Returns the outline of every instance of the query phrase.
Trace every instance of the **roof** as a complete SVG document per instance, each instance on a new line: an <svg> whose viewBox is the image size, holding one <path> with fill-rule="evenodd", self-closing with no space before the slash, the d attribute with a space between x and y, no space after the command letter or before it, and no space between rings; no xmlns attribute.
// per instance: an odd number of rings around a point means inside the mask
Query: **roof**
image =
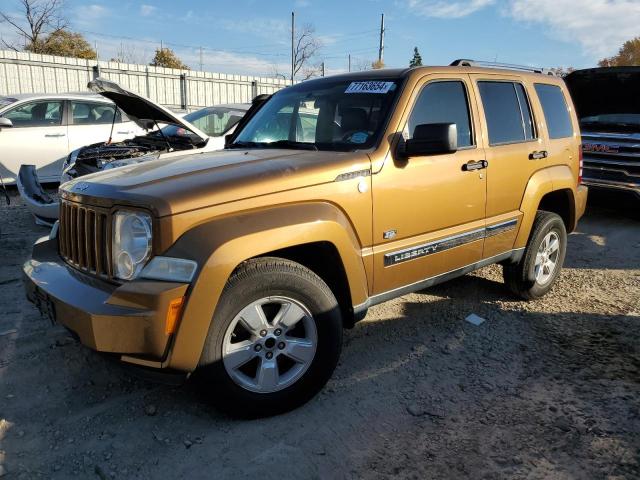
<svg viewBox="0 0 640 480"><path fill-rule="evenodd" d="M445 73L507 75L513 76L532 77L537 78L539 81L543 79L552 83L557 83L559 77L546 74L507 68L484 67L476 66L420 66L422 67L371 70L345 73L305 81L304 84L315 82L321 83L326 79L347 81L352 80L357 81L374 80L387 80L403 78L415 75L422 75L432 73Z"/></svg>
<svg viewBox="0 0 640 480"><path fill-rule="evenodd" d="M99 95L89 92L86 93L82 92L73 92L71 93L38 93L7 95L0 96L0 98L10 98L19 101L45 99L59 99L82 100L89 99L98 101L109 102L110 104L110 101Z"/></svg>

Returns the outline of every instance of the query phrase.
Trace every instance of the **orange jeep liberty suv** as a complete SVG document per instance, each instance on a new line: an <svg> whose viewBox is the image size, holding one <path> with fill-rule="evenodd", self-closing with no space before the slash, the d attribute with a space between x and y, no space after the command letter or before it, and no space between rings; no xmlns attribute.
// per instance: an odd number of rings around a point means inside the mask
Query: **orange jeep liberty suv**
<svg viewBox="0 0 640 480"><path fill-rule="evenodd" d="M570 96L561 78L523 69L484 68L471 61L457 61L451 66L357 72L302 82L257 102L222 151L125 166L83 177L61 185L61 215L50 236L38 240L25 267L27 295L45 315L73 331L84 345L145 369L193 375L207 391L213 403L231 414L250 417L276 414L297 407L314 396L330 378L340 356L343 328L352 326L373 305L454 278L495 262L502 264L506 286L523 299L538 299L552 288L564 262L568 236L584 212L588 189L581 185L581 139Z"/></svg>

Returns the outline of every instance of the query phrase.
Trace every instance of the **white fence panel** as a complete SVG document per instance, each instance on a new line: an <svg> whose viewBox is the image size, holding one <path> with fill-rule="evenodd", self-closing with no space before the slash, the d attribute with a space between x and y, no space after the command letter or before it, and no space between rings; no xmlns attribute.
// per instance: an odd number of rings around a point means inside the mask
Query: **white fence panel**
<svg viewBox="0 0 640 480"><path fill-rule="evenodd" d="M141 65L80 59L0 50L0 95L10 95L27 93L61 93L86 91L88 82L97 76L116 82L124 88L171 108L191 110L222 103L248 103L256 94L270 94L290 84L286 80L260 77L171 69Z"/></svg>

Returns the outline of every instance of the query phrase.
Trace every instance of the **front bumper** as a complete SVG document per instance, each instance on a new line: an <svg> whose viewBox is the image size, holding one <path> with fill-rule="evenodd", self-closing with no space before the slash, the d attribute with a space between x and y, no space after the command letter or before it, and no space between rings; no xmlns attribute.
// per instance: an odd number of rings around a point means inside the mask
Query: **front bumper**
<svg viewBox="0 0 640 480"><path fill-rule="evenodd" d="M610 180L599 178L583 177L583 183L588 186L603 189L627 192L634 194L640 198L640 183L617 181Z"/></svg>
<svg viewBox="0 0 640 480"><path fill-rule="evenodd" d="M44 237L34 244L32 258L24 264L25 286L27 297L40 309L41 313L75 333L83 344L96 351L120 354L123 361L147 366L162 367L167 356L171 338L165 331L168 306L171 300L185 296L189 284L141 280L132 281L121 285L111 284L81 272L69 266L57 254L57 239Z"/></svg>
<svg viewBox="0 0 640 480"><path fill-rule="evenodd" d="M39 182L36 173L36 169L34 165L21 165L17 181L17 186L21 197L27 208L34 216L37 224L47 226L51 226L59 218L59 202L46 193Z"/></svg>

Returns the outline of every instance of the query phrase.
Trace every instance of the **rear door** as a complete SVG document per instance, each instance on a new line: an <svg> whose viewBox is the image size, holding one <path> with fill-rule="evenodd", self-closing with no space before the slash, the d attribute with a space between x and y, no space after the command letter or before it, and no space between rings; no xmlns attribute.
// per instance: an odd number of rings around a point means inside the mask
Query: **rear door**
<svg viewBox="0 0 640 480"><path fill-rule="evenodd" d="M87 101L70 100L69 141L70 151L94 143L107 142L110 138L115 107L113 104ZM134 136L139 130L132 121L123 122L122 112L118 109L116 113L116 119L111 138L114 143Z"/></svg>
<svg viewBox="0 0 640 480"><path fill-rule="evenodd" d="M469 170L467 164L483 164L484 150L477 140L479 127L476 107L468 75L428 75L420 81L412 93L401 125L403 138L411 138L418 124L456 123L458 135L458 150L453 153L387 159L381 171L372 177L372 190L374 206L374 293L379 294L480 261L483 247L486 188L485 169Z"/></svg>
<svg viewBox="0 0 640 480"><path fill-rule="evenodd" d="M548 154L545 139L538 133L543 125L536 125L536 120L540 115L531 99L531 93L533 86L520 76L481 74L472 75L482 113L483 142L486 150L487 170L486 238L484 247L483 258L490 258L510 250L514 244L521 218L520 206L525 189L531 176L537 171L546 167Z"/></svg>
<svg viewBox="0 0 640 480"><path fill-rule="evenodd" d="M23 102L5 112L2 116L12 121L13 127L0 130L0 174L6 183L15 183L20 166L24 164L31 164L36 166L36 170L40 181L58 181L60 176L63 161L69 153L69 149L66 123L64 119L64 99L49 99Z"/></svg>

